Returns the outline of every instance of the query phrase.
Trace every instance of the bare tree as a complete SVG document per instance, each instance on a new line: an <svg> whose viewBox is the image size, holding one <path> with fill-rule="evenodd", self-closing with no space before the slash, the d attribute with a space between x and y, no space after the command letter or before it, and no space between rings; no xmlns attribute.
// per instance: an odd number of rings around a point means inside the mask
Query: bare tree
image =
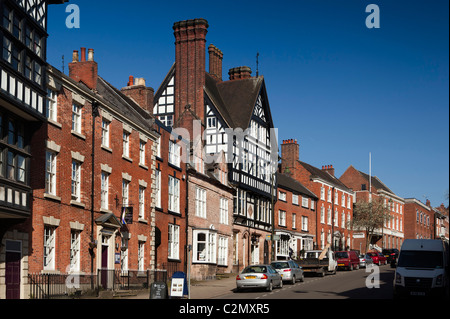
<svg viewBox="0 0 450 319"><path fill-rule="evenodd" d="M384 204L384 198L376 198L369 201L359 201L354 205L352 225L354 229L364 230L366 233L366 242L365 251L367 251L372 239L375 230L382 228L389 217L389 206Z"/></svg>

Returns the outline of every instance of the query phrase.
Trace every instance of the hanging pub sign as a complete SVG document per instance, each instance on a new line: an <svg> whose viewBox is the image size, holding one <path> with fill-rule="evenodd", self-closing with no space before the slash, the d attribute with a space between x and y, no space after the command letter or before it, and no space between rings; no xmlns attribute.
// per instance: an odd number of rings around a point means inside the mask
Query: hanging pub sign
<svg viewBox="0 0 450 319"><path fill-rule="evenodd" d="M132 224L133 218L133 207L122 207L122 210L121 221L123 225L130 224Z"/></svg>

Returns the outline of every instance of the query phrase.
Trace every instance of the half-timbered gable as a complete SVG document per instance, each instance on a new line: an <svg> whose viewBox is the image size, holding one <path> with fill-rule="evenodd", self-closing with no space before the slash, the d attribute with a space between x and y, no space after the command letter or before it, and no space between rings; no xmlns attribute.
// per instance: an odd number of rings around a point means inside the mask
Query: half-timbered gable
<svg viewBox="0 0 450 319"><path fill-rule="evenodd" d="M174 101L175 87L174 67L172 67L158 90L155 95L154 101L153 114L155 116L167 127L172 127L174 118Z"/></svg>

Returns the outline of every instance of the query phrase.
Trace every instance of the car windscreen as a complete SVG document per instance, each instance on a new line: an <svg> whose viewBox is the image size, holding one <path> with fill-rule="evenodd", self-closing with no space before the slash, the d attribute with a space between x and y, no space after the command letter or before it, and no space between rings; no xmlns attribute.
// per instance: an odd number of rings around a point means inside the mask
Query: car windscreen
<svg viewBox="0 0 450 319"><path fill-rule="evenodd" d="M241 272L244 273L263 273L267 272L267 267L263 266L250 266L246 268Z"/></svg>
<svg viewBox="0 0 450 319"><path fill-rule="evenodd" d="M306 253L306 258L317 258L317 253L313 252L308 252L310 253Z"/></svg>
<svg viewBox="0 0 450 319"><path fill-rule="evenodd" d="M336 258L348 258L348 253L346 252L336 252L335 254Z"/></svg>
<svg viewBox="0 0 450 319"><path fill-rule="evenodd" d="M407 251L403 250L400 254L398 262L398 267L403 267L426 268L443 268L443 257L442 252L436 251Z"/></svg>
<svg viewBox="0 0 450 319"><path fill-rule="evenodd" d="M275 268L276 269L290 268L289 263L287 262L275 262L271 263L271 266Z"/></svg>

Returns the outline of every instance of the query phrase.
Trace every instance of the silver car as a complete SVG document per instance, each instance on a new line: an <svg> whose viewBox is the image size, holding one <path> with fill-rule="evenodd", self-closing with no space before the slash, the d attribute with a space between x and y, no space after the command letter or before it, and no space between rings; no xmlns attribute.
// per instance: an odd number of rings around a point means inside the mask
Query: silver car
<svg viewBox="0 0 450 319"><path fill-rule="evenodd" d="M288 281L293 284L295 284L297 280L301 281L302 282L304 281L304 277L303 270L297 263L291 260L281 260L279 261L273 261L271 264L277 271L282 277L283 282L284 281Z"/></svg>
<svg viewBox="0 0 450 319"><path fill-rule="evenodd" d="M270 265L263 265L255 265L249 266L244 269L241 274L237 275L236 279L237 291L247 288L264 288L268 291L272 291L273 287L277 287L282 288L283 282L280 274Z"/></svg>
<svg viewBox="0 0 450 319"><path fill-rule="evenodd" d="M360 262L360 266L361 268L365 268L373 265L373 261L369 254L362 254L360 255L359 256Z"/></svg>

